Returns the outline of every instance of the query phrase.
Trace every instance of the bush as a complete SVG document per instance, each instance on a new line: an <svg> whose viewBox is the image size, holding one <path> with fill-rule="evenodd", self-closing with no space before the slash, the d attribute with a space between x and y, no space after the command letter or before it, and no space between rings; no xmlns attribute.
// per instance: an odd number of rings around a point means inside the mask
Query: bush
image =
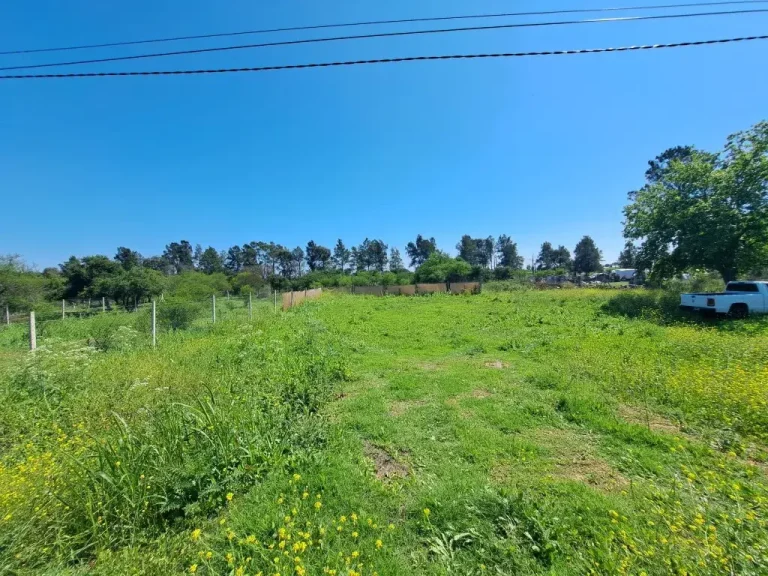
<svg viewBox="0 0 768 576"><path fill-rule="evenodd" d="M452 258L446 254L439 252L434 252L429 257L415 272L414 279L415 283L430 283L453 282L465 280L471 277L472 273L472 267L464 260Z"/></svg>
<svg viewBox="0 0 768 576"><path fill-rule="evenodd" d="M188 328L196 318L204 312L200 303L173 298L175 299L167 299L163 302L159 303L157 313L157 319L160 325L174 331Z"/></svg>

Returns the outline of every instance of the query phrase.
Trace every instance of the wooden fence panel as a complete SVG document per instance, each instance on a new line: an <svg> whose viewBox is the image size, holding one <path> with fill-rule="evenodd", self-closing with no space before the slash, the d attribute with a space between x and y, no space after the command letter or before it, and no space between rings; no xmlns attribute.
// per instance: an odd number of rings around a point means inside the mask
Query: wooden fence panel
<svg viewBox="0 0 768 576"><path fill-rule="evenodd" d="M442 283L436 283L434 284L416 284L416 292L419 294L447 293L446 284Z"/></svg>
<svg viewBox="0 0 768 576"><path fill-rule="evenodd" d="M389 286L386 290L387 294L394 295L416 295L416 285L398 285L396 286Z"/></svg>
<svg viewBox="0 0 768 576"><path fill-rule="evenodd" d="M353 294L365 295L384 296L384 288L381 286L353 286Z"/></svg>
<svg viewBox="0 0 768 576"><path fill-rule="evenodd" d="M469 293L475 294L480 293L481 289L481 284L478 282L457 282L453 283L450 283L450 291L452 294Z"/></svg>

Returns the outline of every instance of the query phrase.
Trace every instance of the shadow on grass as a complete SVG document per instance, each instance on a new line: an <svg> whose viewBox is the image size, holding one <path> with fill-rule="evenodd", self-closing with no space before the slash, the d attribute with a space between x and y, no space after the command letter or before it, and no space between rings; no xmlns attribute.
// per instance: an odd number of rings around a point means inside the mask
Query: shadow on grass
<svg viewBox="0 0 768 576"><path fill-rule="evenodd" d="M680 293L675 291L638 289L630 292L621 292L610 298L601 308L601 312L615 316L622 316L628 318L641 318L661 325L680 324L695 326L709 327L724 331L744 333L755 332L762 332L768 329L768 318L764 316L753 316L745 320L733 320L724 316L706 315L699 313L679 310Z"/></svg>

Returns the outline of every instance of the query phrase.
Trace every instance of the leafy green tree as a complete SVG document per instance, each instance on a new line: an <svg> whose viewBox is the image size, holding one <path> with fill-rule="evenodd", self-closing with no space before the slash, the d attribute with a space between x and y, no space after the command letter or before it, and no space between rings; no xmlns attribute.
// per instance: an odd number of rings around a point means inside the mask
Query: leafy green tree
<svg viewBox="0 0 768 576"><path fill-rule="evenodd" d="M544 242L541 247L539 254L536 260L536 267L540 270L548 270L556 268L556 258L555 251L550 242Z"/></svg>
<svg viewBox="0 0 768 576"><path fill-rule="evenodd" d="M291 253L292 265L292 273L291 277L296 278L302 275L303 271L304 258L305 258L304 252L301 247L297 247L293 249Z"/></svg>
<svg viewBox="0 0 768 576"><path fill-rule="evenodd" d="M389 263L389 270L395 273L405 269L405 268L400 252L397 248L392 248L390 252Z"/></svg>
<svg viewBox="0 0 768 576"><path fill-rule="evenodd" d="M174 242L167 245L163 253L163 257L166 261L171 266L174 273L178 274L185 270L192 269L194 266L192 245L185 239L178 243Z"/></svg>
<svg viewBox="0 0 768 576"><path fill-rule="evenodd" d="M238 273L243 268L244 260L244 256L242 248L237 245L228 248L223 264L227 270L234 274ZM202 269L203 261L205 255L205 251L201 256L198 268Z"/></svg>
<svg viewBox="0 0 768 576"><path fill-rule="evenodd" d="M156 271L141 267L135 267L128 270L120 270L114 274L100 276L94 288L96 292L115 300L127 308L135 303L161 294L164 286L163 275Z"/></svg>
<svg viewBox="0 0 768 576"><path fill-rule="evenodd" d="M350 250L347 249L341 239L338 239L333 251L333 260L335 267L344 273L346 265L350 262L351 254Z"/></svg>
<svg viewBox="0 0 768 576"><path fill-rule="evenodd" d="M306 247L305 256L307 265L311 271L327 268L329 263L331 260L331 250L326 247L318 245L313 241L309 241Z"/></svg>
<svg viewBox="0 0 768 576"><path fill-rule="evenodd" d="M161 256L153 256L142 259L142 267L164 273L168 273L171 268L170 264Z"/></svg>
<svg viewBox="0 0 768 576"><path fill-rule="evenodd" d="M212 274L224 271L224 263L218 251L210 246L204 250L200 258L199 267L200 271L206 274Z"/></svg>
<svg viewBox="0 0 768 576"><path fill-rule="evenodd" d="M483 249L484 257L486 261L486 266L490 266L490 268L495 268L496 241L493 236L488 236L483 243Z"/></svg>
<svg viewBox="0 0 768 576"><path fill-rule="evenodd" d="M195 246L193 256L193 266L195 269L199 268L200 260L202 256L203 250L201 244L197 243Z"/></svg>
<svg viewBox="0 0 768 576"><path fill-rule="evenodd" d="M36 304L44 301L49 289L49 280L45 275L35 272L27 267L18 255L0 255L0 303L3 315L6 304L11 311L27 311L34 308Z"/></svg>
<svg viewBox="0 0 768 576"><path fill-rule="evenodd" d="M619 267L631 269L635 268L637 259L638 251L637 247L630 241L626 241L624 248L620 253L617 262Z"/></svg>
<svg viewBox="0 0 768 576"><path fill-rule="evenodd" d="M471 265L476 261L475 253L477 248L477 245L470 235L463 235L456 247L457 252L458 250L458 257Z"/></svg>
<svg viewBox="0 0 768 576"><path fill-rule="evenodd" d="M573 270L578 273L588 273L602 271L601 257L601 253L590 236L584 236L579 242L575 248L574 253Z"/></svg>
<svg viewBox="0 0 768 576"><path fill-rule="evenodd" d="M114 259L121 265L124 270L129 270L135 267L141 266L142 259L141 254L126 247L118 247Z"/></svg>
<svg viewBox="0 0 768 576"><path fill-rule="evenodd" d="M226 275L222 273L204 274L198 272L186 271L181 274L169 276L166 280L167 296L177 297L191 300L195 300L207 302L213 294L220 294L231 289L230 283Z"/></svg>
<svg viewBox="0 0 768 576"><path fill-rule="evenodd" d="M553 252L553 259L554 269L569 270L573 267L573 263L570 252L565 246L561 245Z"/></svg>
<svg viewBox="0 0 768 576"><path fill-rule="evenodd" d="M249 242L251 243L244 244L241 249L241 256L240 261L241 265L241 269L254 269L262 263L259 259L259 254L258 247L256 242Z"/></svg>
<svg viewBox="0 0 768 576"><path fill-rule="evenodd" d="M452 258L443 252L437 251L432 253L422 265L418 267L414 275L414 281L418 283L435 283L466 280L472 273L472 266L467 262L460 258Z"/></svg>
<svg viewBox="0 0 768 576"><path fill-rule="evenodd" d="M409 242L406 247L406 252L410 259L410 266L415 267L419 266L426 261L429 256L437 250L436 242L434 237L427 239L418 234L416 238L415 242Z"/></svg>
<svg viewBox="0 0 768 576"><path fill-rule="evenodd" d="M93 255L79 259L73 256L66 262L60 266L65 285L62 297L67 298L90 297L103 295L96 287L96 283L99 278L114 275L121 268L120 264L103 255Z"/></svg>
<svg viewBox="0 0 768 576"><path fill-rule="evenodd" d="M637 266L651 269L651 279L660 279L691 268L703 268L718 271L726 282L768 263L768 122L763 121L744 132L730 136L723 151L718 154L707 153L688 147L668 150L651 162L651 167L646 174L646 183L640 190L629 193L630 204L625 209L625 235L629 240L642 240L637 259Z"/></svg>
<svg viewBox="0 0 768 576"><path fill-rule="evenodd" d="M515 270L522 269L524 262L523 257L518 254L518 248L516 243L507 235L500 235L496 244L496 249L498 256L498 264L510 270Z"/></svg>
<svg viewBox="0 0 768 576"><path fill-rule="evenodd" d="M382 240L372 240L368 247L368 260L372 269L382 273L387 269L388 257L387 253L388 247Z"/></svg>

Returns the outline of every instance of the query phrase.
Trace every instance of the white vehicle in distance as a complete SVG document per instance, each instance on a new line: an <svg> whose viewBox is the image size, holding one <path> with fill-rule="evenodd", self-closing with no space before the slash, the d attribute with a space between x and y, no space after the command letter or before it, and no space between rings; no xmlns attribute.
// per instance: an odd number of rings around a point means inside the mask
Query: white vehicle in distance
<svg viewBox="0 0 768 576"><path fill-rule="evenodd" d="M768 313L768 281L734 281L727 284L725 292L717 293L690 293L682 294L680 306L681 309L713 314L726 314L733 318L745 318L751 314Z"/></svg>

